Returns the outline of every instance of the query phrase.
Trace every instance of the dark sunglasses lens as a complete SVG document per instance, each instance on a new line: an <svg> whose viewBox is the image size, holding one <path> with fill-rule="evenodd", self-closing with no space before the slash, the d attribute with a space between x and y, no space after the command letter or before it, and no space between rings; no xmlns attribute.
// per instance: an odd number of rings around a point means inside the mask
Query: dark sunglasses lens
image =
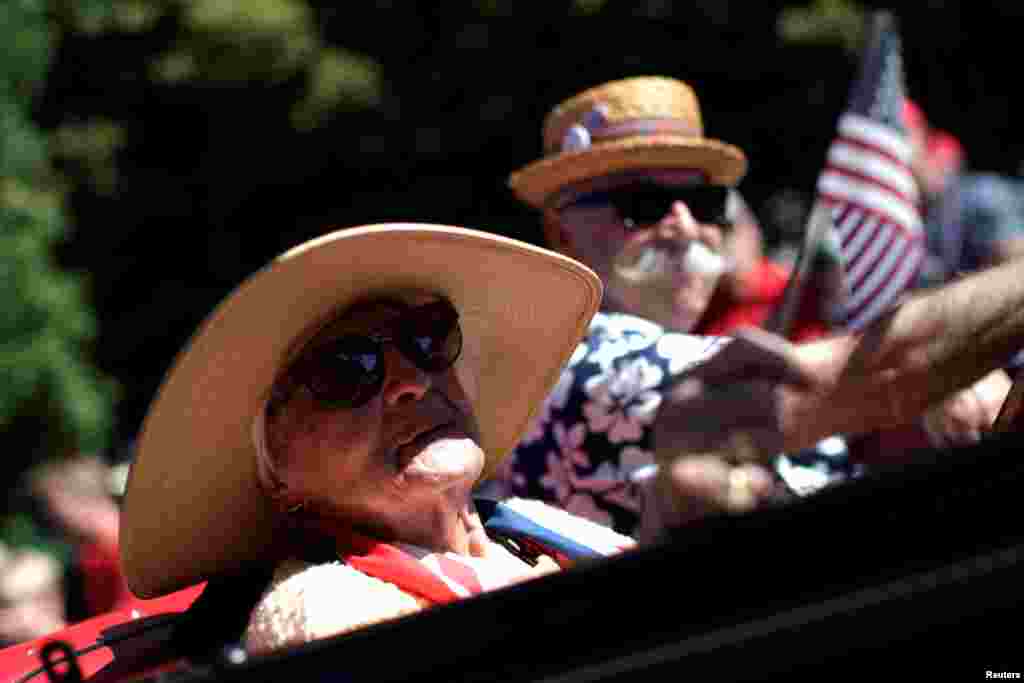
<svg viewBox="0 0 1024 683"><path fill-rule="evenodd" d="M693 188L680 194L678 198L686 203L692 214L697 221L708 224L724 224L726 220L726 212L728 192L726 188L718 186L704 186L697 188Z"/></svg>
<svg viewBox="0 0 1024 683"><path fill-rule="evenodd" d="M418 308L415 314L404 324L396 343L421 369L430 372L439 372L452 366L461 352L463 340L457 312L445 301Z"/></svg>
<svg viewBox="0 0 1024 683"><path fill-rule="evenodd" d="M608 207L611 204L609 194L604 192L595 192L589 194L583 195L577 198L569 205L573 208L592 209L599 209Z"/></svg>
<svg viewBox="0 0 1024 683"><path fill-rule="evenodd" d="M658 222L670 209L673 197L669 192L656 188L639 188L620 192L613 195L612 202L621 217L625 219L630 219L636 226L649 225Z"/></svg>
<svg viewBox="0 0 1024 683"><path fill-rule="evenodd" d="M671 209L673 202L680 201L685 203L694 217L698 222L710 224L725 224L727 193L727 189L719 186L704 186L684 188L668 188L657 186L644 186L635 188L626 188L609 194L610 202L623 219L629 219L636 227L654 224L663 218Z"/></svg>
<svg viewBox="0 0 1024 683"><path fill-rule="evenodd" d="M338 339L318 351L301 366L300 379L319 400L334 407L356 407L366 402L379 390L384 378L385 371L381 345L371 338L360 336L346 336Z"/></svg>

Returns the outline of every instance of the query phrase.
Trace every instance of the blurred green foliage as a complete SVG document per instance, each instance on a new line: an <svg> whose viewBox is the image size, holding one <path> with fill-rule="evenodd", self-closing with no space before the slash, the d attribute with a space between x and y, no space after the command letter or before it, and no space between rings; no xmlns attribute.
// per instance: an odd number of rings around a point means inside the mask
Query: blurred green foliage
<svg viewBox="0 0 1024 683"><path fill-rule="evenodd" d="M8 548L21 548L30 547L38 551L44 552L54 557L64 566L73 560L73 550L70 544L64 539L40 527L29 513L21 512L7 515L0 520L0 539Z"/></svg>
<svg viewBox="0 0 1024 683"><path fill-rule="evenodd" d="M0 317L0 428L21 455L7 459L8 472L15 474L37 461L71 451L100 449L109 444L115 385L93 367L88 356L98 328L86 297L88 283L84 276L62 269L55 258L69 233L65 213L66 181L85 183L90 193L116 198L121 185L116 155L127 145L124 123L97 112L57 119L46 132L33 119L33 107L44 87L53 52L68 40L151 34L163 20L177 23L173 38L148 53L145 76L155 84L209 87L267 87L277 83L302 82L301 95L291 104L290 124L298 130L312 130L334 112L372 108L381 102L382 80L379 64L354 50L323 44L312 8L303 0L11 0L0 5L0 32L7 48L0 60L0 289L4 309Z"/></svg>
<svg viewBox="0 0 1024 683"><path fill-rule="evenodd" d="M162 19L175 18L179 28L169 46L149 59L149 77L156 82L219 85L270 85L297 77L306 80L305 95L295 101L290 118L297 129L314 129L334 110L377 105L381 99L382 83L380 66L366 55L323 43L313 9L305 0L93 0L79 3L64 1L55 3L56 13L65 31L95 35L114 33L140 33L151 30Z"/></svg>
<svg viewBox="0 0 1024 683"><path fill-rule="evenodd" d="M0 59L0 266L0 431L5 439L4 470L8 482L33 463L80 450L95 451L109 444L114 386L95 369L90 358L90 344L96 333L95 317L87 303L83 278L60 268L55 258L55 248L65 239L64 190L50 167L46 136L32 120L32 103L47 73L51 43L45 0L10 0L0 6L0 39L6 47Z"/></svg>
<svg viewBox="0 0 1024 683"><path fill-rule="evenodd" d="M115 156L124 143L124 133L122 127L111 121L97 116L85 121L74 121L63 124L54 130L49 137L50 160L77 165L80 169L82 178L96 193L109 196L115 192L118 180Z"/></svg>
<svg viewBox="0 0 1024 683"><path fill-rule="evenodd" d="M809 7L786 7L780 12L777 28L779 34L783 41L798 44L842 45L849 53L857 52L863 44L866 21L864 8L854 0L815 0Z"/></svg>

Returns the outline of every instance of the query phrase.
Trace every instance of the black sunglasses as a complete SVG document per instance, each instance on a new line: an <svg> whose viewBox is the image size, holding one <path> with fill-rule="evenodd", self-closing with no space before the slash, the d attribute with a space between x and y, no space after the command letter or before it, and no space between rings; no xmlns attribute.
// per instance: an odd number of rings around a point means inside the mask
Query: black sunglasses
<svg viewBox="0 0 1024 683"><path fill-rule="evenodd" d="M727 215L728 188L714 185L701 185L670 187L649 183L641 183L611 190L586 194L575 199L568 206L594 208L612 206L629 230L656 223L665 216L674 201L683 201L695 219L701 223L728 226L731 222Z"/></svg>
<svg viewBox="0 0 1024 683"><path fill-rule="evenodd" d="M386 365L383 355L385 345L391 343L418 368L429 373L437 373L449 369L461 354L463 340L458 313L449 302L443 300L408 309L390 329L388 334L348 334L316 347L305 353L289 368L288 375L299 384L306 387L318 401L333 408L356 408L370 401L382 388L386 373Z"/></svg>

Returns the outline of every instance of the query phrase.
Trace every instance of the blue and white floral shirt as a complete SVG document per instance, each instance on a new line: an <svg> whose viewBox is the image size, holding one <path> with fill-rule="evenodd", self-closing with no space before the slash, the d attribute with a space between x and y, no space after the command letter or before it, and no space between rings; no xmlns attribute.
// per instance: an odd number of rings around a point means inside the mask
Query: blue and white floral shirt
<svg viewBox="0 0 1024 683"><path fill-rule="evenodd" d="M641 490L633 475L653 467L652 423L672 377L710 357L726 344L728 339L666 332L661 326L631 315L601 312L592 320L587 337L577 348L529 430L511 456L503 464L493 482L481 488L482 495L510 495L543 500L627 534L635 533L639 520ZM776 472L792 491L800 496L858 472L848 461L844 442L835 436L807 452L776 458Z"/></svg>

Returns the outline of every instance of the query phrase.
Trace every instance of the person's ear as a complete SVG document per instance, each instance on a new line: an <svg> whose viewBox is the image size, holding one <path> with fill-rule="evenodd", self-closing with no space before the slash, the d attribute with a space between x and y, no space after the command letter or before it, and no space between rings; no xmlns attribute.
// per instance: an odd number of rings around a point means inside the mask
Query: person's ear
<svg viewBox="0 0 1024 683"><path fill-rule="evenodd" d="M558 210L548 208L543 209L543 229L548 248L572 256L572 251L568 236L562 226Z"/></svg>

